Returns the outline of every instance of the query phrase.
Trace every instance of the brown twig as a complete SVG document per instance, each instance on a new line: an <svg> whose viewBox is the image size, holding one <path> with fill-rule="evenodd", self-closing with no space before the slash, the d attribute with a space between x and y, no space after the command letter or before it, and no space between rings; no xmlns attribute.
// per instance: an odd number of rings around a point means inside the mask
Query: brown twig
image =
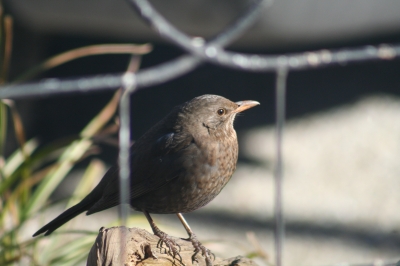
<svg viewBox="0 0 400 266"><path fill-rule="evenodd" d="M130 44L102 44L98 45L93 45L79 48L68 51L57 55L48 59L37 66L31 69L27 72L16 79L17 83L31 78L43 72L60 65L79 58L96 55L113 54L126 54L141 55L149 53L153 47L149 44L138 45Z"/></svg>
<svg viewBox="0 0 400 266"><path fill-rule="evenodd" d="M4 36L3 34L4 41L3 45L4 45L3 55L2 70L1 69L0 84L4 84L7 80L8 74L11 58L12 49L13 33L12 28L13 24L13 20L11 16L7 15L5 15L3 21L3 26Z"/></svg>

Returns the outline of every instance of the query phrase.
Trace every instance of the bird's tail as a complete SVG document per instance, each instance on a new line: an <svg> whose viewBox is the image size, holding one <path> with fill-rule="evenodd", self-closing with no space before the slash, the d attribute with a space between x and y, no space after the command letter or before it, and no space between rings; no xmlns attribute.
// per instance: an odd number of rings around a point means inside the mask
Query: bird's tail
<svg viewBox="0 0 400 266"><path fill-rule="evenodd" d="M86 211L93 205L93 201L92 201L86 197L79 203L68 209L61 214L53 220L44 226L36 232L33 236L34 237L43 233L45 233L45 235L49 235L50 234L58 228L81 213Z"/></svg>
<svg viewBox="0 0 400 266"><path fill-rule="evenodd" d="M109 169L105 175L99 183L81 202L65 211L53 220L44 226L36 232L33 236L34 237L43 233L46 235L50 234L65 223L72 219L81 213L87 211L101 199L103 195L105 188L110 187L110 182L117 180L118 172L118 166L114 166ZM112 206L106 207L109 208L114 206L118 204L116 204ZM101 210L107 209L105 207Z"/></svg>

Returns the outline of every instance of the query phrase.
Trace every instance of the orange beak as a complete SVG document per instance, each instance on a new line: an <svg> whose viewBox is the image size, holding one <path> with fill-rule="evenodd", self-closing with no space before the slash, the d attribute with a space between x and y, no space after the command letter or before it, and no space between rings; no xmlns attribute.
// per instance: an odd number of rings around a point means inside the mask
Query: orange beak
<svg viewBox="0 0 400 266"><path fill-rule="evenodd" d="M256 101L248 100L244 100L246 101L240 101L235 103L238 105L238 108L233 112L238 113L244 111L255 106L260 105L260 103Z"/></svg>

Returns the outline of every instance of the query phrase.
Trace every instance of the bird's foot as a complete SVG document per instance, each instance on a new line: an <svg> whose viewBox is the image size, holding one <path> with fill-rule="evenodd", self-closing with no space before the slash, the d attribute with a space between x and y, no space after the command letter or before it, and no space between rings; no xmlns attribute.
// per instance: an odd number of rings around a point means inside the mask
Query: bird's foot
<svg viewBox="0 0 400 266"><path fill-rule="evenodd" d="M157 248L161 248L164 242L167 247L168 247L170 255L171 253L174 259L177 255L182 263L182 258L179 252L180 248L180 245L167 234L163 232L157 228L158 229L154 231L154 234L160 238L160 239L157 244ZM177 248L178 246L179 250L178 252L178 249Z"/></svg>
<svg viewBox="0 0 400 266"><path fill-rule="evenodd" d="M201 252L203 257L205 257L206 264L207 266L211 266L213 265L211 260L211 256L215 261L215 255L208 249L204 246L202 244L197 238L195 234L193 232L188 239L185 239L191 241L192 244L194 248L195 248L194 253L192 256L192 262L198 262L196 256L201 250Z"/></svg>

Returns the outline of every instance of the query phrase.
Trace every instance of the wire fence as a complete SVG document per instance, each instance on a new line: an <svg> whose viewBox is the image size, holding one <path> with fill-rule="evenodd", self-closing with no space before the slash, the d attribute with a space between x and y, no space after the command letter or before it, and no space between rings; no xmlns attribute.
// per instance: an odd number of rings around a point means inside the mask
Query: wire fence
<svg viewBox="0 0 400 266"><path fill-rule="evenodd" d="M191 37L179 30L170 23L146 0L126 0L136 10L140 17L162 37L185 50L187 54L172 60L147 69L143 69L135 73L128 72L124 73L89 76L70 79L62 79L54 78L30 83L5 85L0 87L0 99L14 99L79 92L84 93L102 90L115 90L121 86L124 90L120 102L120 113L121 119L119 140L120 144L120 152L119 157L121 185L121 203L128 203L129 175L130 111L130 99L129 95L138 90L167 82L193 70L203 63L207 62L224 67L253 72L276 72L276 140L275 191L275 212L276 232L275 236L276 266L282 266L282 259L284 232L284 220L282 206L282 180L283 176L282 137L284 128L285 112L286 79L290 71L319 68L339 64L361 62L375 60L392 60L400 57L400 44L384 44L375 46L371 45L349 49L309 51L300 53L276 55L246 54L228 51L224 48L242 35L256 21L266 8L272 5L272 0L254 0L249 6L239 17L224 30L216 36L207 41L201 37ZM121 204L121 219L126 222L128 204ZM364 265L377 265L376 262ZM378 265L396 265L394 263Z"/></svg>

